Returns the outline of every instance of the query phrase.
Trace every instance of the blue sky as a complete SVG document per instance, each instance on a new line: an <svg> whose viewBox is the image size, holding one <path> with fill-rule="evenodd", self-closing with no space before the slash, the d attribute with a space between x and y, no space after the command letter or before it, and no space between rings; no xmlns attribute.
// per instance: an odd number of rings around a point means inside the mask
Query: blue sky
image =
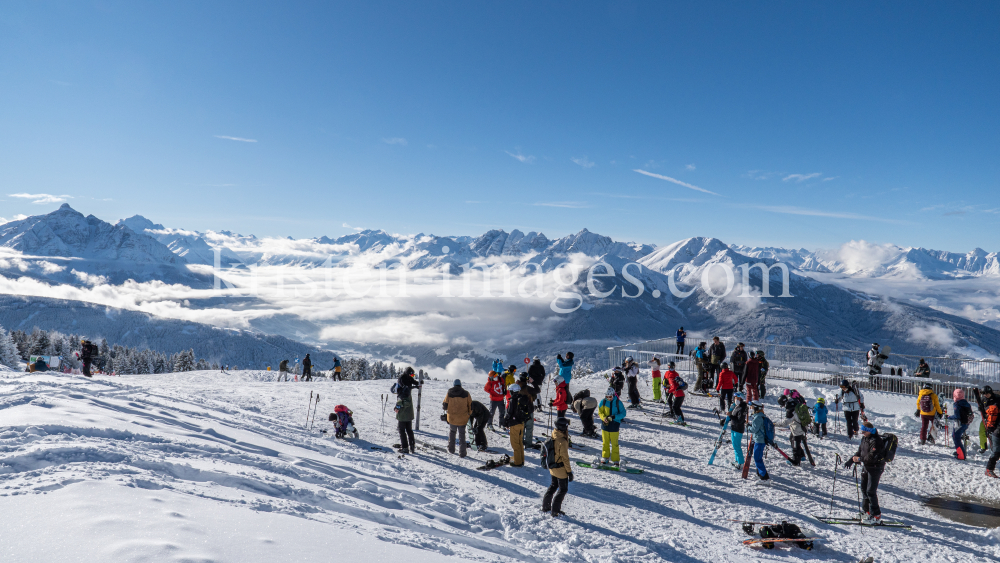
<svg viewBox="0 0 1000 563"><path fill-rule="evenodd" d="M891 2L395 2L308 3L5 2L0 9L0 218L52 211L62 198L79 210L112 221L138 213L169 226L300 237L341 235L363 227L406 233L479 234L490 228L538 230L554 238L585 228L621 239L661 244L692 236L715 236L727 242L831 248L854 238L959 251L1000 249L1000 38L1000 3Z"/></svg>

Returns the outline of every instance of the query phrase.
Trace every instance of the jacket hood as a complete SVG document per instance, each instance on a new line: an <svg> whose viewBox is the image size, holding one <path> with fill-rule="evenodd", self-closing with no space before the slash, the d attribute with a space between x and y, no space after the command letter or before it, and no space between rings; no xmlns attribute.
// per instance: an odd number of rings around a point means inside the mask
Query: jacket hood
<svg viewBox="0 0 1000 563"><path fill-rule="evenodd" d="M464 389L460 387L451 387L447 393L447 397L452 398L464 398L470 396L468 392Z"/></svg>

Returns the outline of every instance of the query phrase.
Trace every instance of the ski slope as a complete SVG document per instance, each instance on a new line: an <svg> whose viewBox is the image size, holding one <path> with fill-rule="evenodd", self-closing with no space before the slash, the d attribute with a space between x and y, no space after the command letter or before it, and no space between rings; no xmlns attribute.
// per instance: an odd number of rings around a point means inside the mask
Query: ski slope
<svg viewBox="0 0 1000 563"><path fill-rule="evenodd" d="M466 460L425 448L405 459L369 447L397 443L391 397L381 433L381 395L387 395L390 381L274 383L272 371L227 374L209 372L94 378L0 372L0 558L4 561L155 561L242 562L359 560L376 561L461 561L715 562L808 560L850 562L871 554L879 562L995 561L1000 555L1000 532L943 521L919 502L925 496L960 493L998 501L998 484L983 477L983 456L961 464L945 446L917 448L911 398L872 394L866 398L870 416L881 428L893 428L901 438L899 455L883 479L880 497L885 517L913 524L913 531L879 530L820 524L810 516L829 512L834 453L845 456L858 446L842 437L810 442L818 467L792 467L769 454L770 483L739 479L728 448L721 449L713 467L706 463L720 428L710 399L690 395L684 407L690 427L660 423L658 406L631 412L620 437L625 459L646 471L640 476L578 468L563 509L570 517L556 520L540 512L540 496L549 480L532 453L524 467L476 471L489 456L472 451ZM795 521L822 539L810 553L791 546L770 551L742 546L740 525L726 518ZM448 383L433 380L424 387L422 431L417 439L444 446L447 426L437 418ZM318 430L330 428L325 416L340 402L352 408L362 438L353 442L332 440ZM839 471L835 514L848 515L858 506L853 478ZM310 392L320 393L319 413L312 432L303 429ZM570 452L575 459L590 460L600 442L574 437L587 450ZM604 379L573 380L572 390L604 391ZM798 386L806 397L834 394L830 388ZM489 433L491 448L510 451L501 435ZM782 418L771 396L768 412L776 422ZM472 397L485 402L485 393L475 384ZM779 428L779 446L788 441ZM574 416L571 433L581 430Z"/></svg>

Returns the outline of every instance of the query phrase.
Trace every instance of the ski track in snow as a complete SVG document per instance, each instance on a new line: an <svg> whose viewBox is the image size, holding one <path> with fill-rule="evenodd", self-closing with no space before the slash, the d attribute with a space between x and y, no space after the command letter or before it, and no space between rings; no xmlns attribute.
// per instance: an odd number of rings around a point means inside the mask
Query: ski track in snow
<svg viewBox="0 0 1000 563"><path fill-rule="evenodd" d="M0 512L5 525L20 525L17 540L0 543L4 560L42 560L105 534L118 540L73 554L78 561L273 561L275 556L296 553L296 561L328 561L336 543L300 553L291 545L258 543L265 530L287 529L298 543L338 538L372 554L372 539L417 561L451 558L485 561L715 562L800 560L852 562L870 554L877 561L995 561L1000 555L1000 530L990 531L944 520L920 504L923 497L958 493L999 500L998 484L982 476L985 457L974 455L965 463L952 460L950 447L916 445L915 398L873 393L866 398L870 419L900 436L899 454L882 480L880 499L885 517L914 525L913 531L826 525L812 517L829 513L835 452L845 458L858 447L843 436L809 442L817 467L793 467L769 451L770 482L740 479L727 441L711 467L706 464L720 429L713 399L690 395L684 404L688 428L659 422L660 406L647 402L645 413L631 411L621 433L622 458L646 471L642 476L578 468L563 508L569 518L555 520L540 512L540 497L550 479L529 449L525 468L475 469L492 456L471 451L468 460L426 448L404 459L369 447L398 443L390 396L383 433L381 395L388 395L389 381L272 383L273 371L228 373L198 372L85 380L78 376L0 373ZM26 520L51 521L53 507L77 507L84 519L156 501L164 507L120 524L147 539L141 549L97 524L81 525L77 517L66 523L55 541ZM767 550L742 546L740 524L726 519L796 522L822 539L811 552L788 546ZM437 417L448 384L432 380L424 389L421 440L444 446L448 426ZM335 441L318 431L332 427L325 416L341 403L353 409L361 440ZM858 508L853 475L838 469L835 515L852 517ZM588 461L599 453L600 441L578 437L580 422L571 414L573 439L588 449L571 451L571 458ZM233 519L247 522L225 539L191 539ZM310 390L322 396L313 431L303 429ZM597 377L571 383L574 393L588 386L597 395L607 384ZM835 389L798 383L805 397L832 396ZM502 436L488 432L491 450L510 451ZM784 416L769 395L768 413L777 424ZM789 452L787 433L779 427L778 445ZM548 419L541 414L534 433L539 437ZM472 397L489 404L477 384ZM774 381L773 392L792 383ZM177 518L192 519L177 529Z"/></svg>

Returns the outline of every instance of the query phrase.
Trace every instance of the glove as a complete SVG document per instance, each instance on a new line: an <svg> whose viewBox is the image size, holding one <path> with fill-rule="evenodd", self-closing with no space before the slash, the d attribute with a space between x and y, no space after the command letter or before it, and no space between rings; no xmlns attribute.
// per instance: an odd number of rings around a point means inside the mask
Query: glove
<svg viewBox="0 0 1000 563"><path fill-rule="evenodd" d="M722 420L719 422L720 426L725 426L725 420Z"/></svg>
<svg viewBox="0 0 1000 563"><path fill-rule="evenodd" d="M571 471L569 474L568 472L568 481L571 482L574 480L574 475Z"/></svg>
<svg viewBox="0 0 1000 563"><path fill-rule="evenodd" d="M936 415L938 419L939 419L943 418L943 414L941 413L939 413Z"/></svg>
<svg viewBox="0 0 1000 563"><path fill-rule="evenodd" d="M844 468L846 469L850 469L853 464L854 463L852 459L848 459L848 461L844 464Z"/></svg>
<svg viewBox="0 0 1000 563"><path fill-rule="evenodd" d="M920 417L920 411L919 409L915 411L914 416L918 418Z"/></svg>

